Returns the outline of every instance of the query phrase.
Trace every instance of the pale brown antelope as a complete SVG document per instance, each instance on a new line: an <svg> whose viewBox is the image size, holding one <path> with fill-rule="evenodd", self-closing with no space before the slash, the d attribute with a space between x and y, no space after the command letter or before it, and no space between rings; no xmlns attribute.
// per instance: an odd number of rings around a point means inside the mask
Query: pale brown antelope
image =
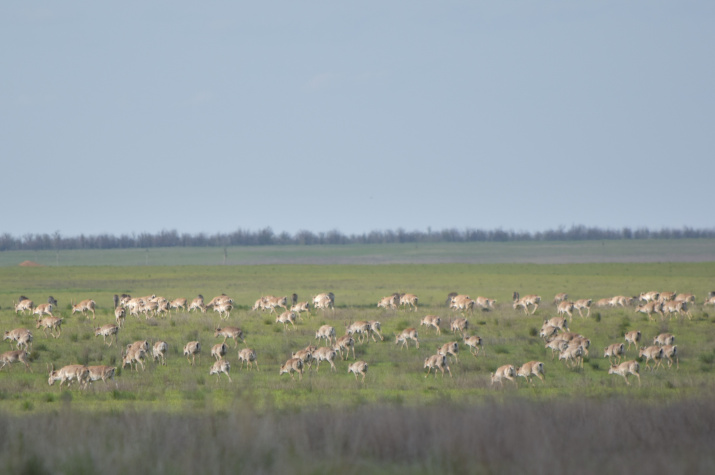
<svg viewBox="0 0 715 475"><path fill-rule="evenodd" d="M583 351L583 356L589 356L589 350L591 342L590 340L582 336L577 336L579 337L574 338L569 342L569 346L581 346Z"/></svg>
<svg viewBox="0 0 715 475"><path fill-rule="evenodd" d="M482 345L482 338L476 335L464 337L463 336L463 340L466 346L470 349L470 353L476 358L479 352Z"/></svg>
<svg viewBox="0 0 715 475"><path fill-rule="evenodd" d="M187 311L187 306L188 302L186 298L177 298L169 302L169 308L177 310L177 313L179 310L186 311Z"/></svg>
<svg viewBox="0 0 715 475"><path fill-rule="evenodd" d="M685 302L689 304L695 304L695 295L694 295L690 293L678 293L674 298L675 301L680 301Z"/></svg>
<svg viewBox="0 0 715 475"><path fill-rule="evenodd" d="M671 368L673 363L673 358L675 358L676 364L676 368L679 369L679 364L677 352L677 345L665 345L662 347L663 351L663 356L668 359L668 368Z"/></svg>
<svg viewBox="0 0 715 475"><path fill-rule="evenodd" d="M284 331L288 329L287 325L290 323L295 330L295 322L297 319L297 315L290 311L286 311L276 316L276 323L282 323L284 327Z"/></svg>
<svg viewBox="0 0 715 475"><path fill-rule="evenodd" d="M190 304L188 308L188 312L191 312L193 310L201 311L202 313L206 313L206 308L204 304L204 300L203 296L199 294L198 297L194 298Z"/></svg>
<svg viewBox="0 0 715 475"><path fill-rule="evenodd" d="M496 302L496 300L487 298L482 296L478 296L475 300L475 305L483 309L483 310L487 310L494 309L494 305Z"/></svg>
<svg viewBox="0 0 715 475"><path fill-rule="evenodd" d="M145 353L148 353L150 348L149 342L146 340L139 340L126 345L126 349L127 351L135 349L140 349L144 350Z"/></svg>
<svg viewBox="0 0 715 475"><path fill-rule="evenodd" d="M707 299L706 299L703 305L705 306L707 305L711 305L715 306L715 296L711 296Z"/></svg>
<svg viewBox="0 0 715 475"><path fill-rule="evenodd" d="M554 298L553 303L555 305L557 305L562 302L567 300L568 298L568 294L566 293L557 293Z"/></svg>
<svg viewBox="0 0 715 475"><path fill-rule="evenodd" d="M609 301L609 305L612 307L626 307L630 305L634 300L633 298L629 298L624 296L614 296L616 297L612 297Z"/></svg>
<svg viewBox="0 0 715 475"><path fill-rule="evenodd" d="M622 376L625 380L628 386L630 383L628 380L628 375L635 375L639 382L639 387L641 383L639 371L640 367L639 362L632 360L618 364L620 365L612 365L609 370L609 374L614 374Z"/></svg>
<svg viewBox="0 0 715 475"><path fill-rule="evenodd" d="M564 317L553 317L548 320L545 320L544 323L546 325L550 325L558 328L562 331L568 331L569 329L568 324L568 320Z"/></svg>
<svg viewBox="0 0 715 475"><path fill-rule="evenodd" d="M437 348L437 354L443 355L450 358L450 362L453 356L455 363L459 363L458 358L459 347L458 342L454 341L452 342L448 342Z"/></svg>
<svg viewBox="0 0 715 475"><path fill-rule="evenodd" d="M229 372L230 372L230 363L226 360L220 359L213 363L208 374L212 375L217 374L217 384L220 379L220 374L222 373L227 375L229 382L232 382Z"/></svg>
<svg viewBox="0 0 715 475"><path fill-rule="evenodd" d="M384 341L384 338L381 333L381 323L378 321L369 321L368 335L372 338L374 342L376 342L375 335L379 337L381 341Z"/></svg>
<svg viewBox="0 0 715 475"><path fill-rule="evenodd" d="M215 297L204 306L207 308L211 308L218 305L226 303L230 303L233 304L233 300L225 294L222 293L221 295Z"/></svg>
<svg viewBox="0 0 715 475"><path fill-rule="evenodd" d="M660 293L655 291L652 291L648 292L644 292L639 295L639 301L646 303L654 301L658 301L660 297Z"/></svg>
<svg viewBox="0 0 715 475"><path fill-rule="evenodd" d="M114 310L116 324L120 329L123 327L125 320L126 315L126 311L124 307L120 306L117 306Z"/></svg>
<svg viewBox="0 0 715 475"><path fill-rule="evenodd" d="M292 305L290 309L290 311L302 318L301 314L306 313L309 317L310 315L310 304L306 301L302 302L298 302Z"/></svg>
<svg viewBox="0 0 715 475"><path fill-rule="evenodd" d="M356 382L358 374L362 375L362 382L365 382L366 373L368 370L368 364L362 360L358 360L348 366L348 374L352 372L355 376Z"/></svg>
<svg viewBox="0 0 715 475"><path fill-rule="evenodd" d="M298 358L291 358L282 365L279 370L279 376L286 373L290 376L292 380L295 380L292 373L295 372L299 374L299 379L302 380L303 373L303 369L304 365L302 360Z"/></svg>
<svg viewBox="0 0 715 475"><path fill-rule="evenodd" d="M416 348L419 348L418 331L414 328L410 327L405 329L398 335L396 335L395 344L402 343L401 350L406 346L409 350L409 345L408 341L411 340L415 341L416 345Z"/></svg>
<svg viewBox="0 0 715 475"><path fill-rule="evenodd" d="M42 328L44 333L47 337L47 330L50 329L50 335L55 338L59 338L61 336L61 332L62 318L52 316L50 317L45 317L38 321L36 327L37 329ZM55 335L55 329L58 332Z"/></svg>
<svg viewBox="0 0 715 475"><path fill-rule="evenodd" d="M139 306L139 311L145 315L145 319L148 320L150 317L153 318L158 314L159 307L159 303L154 301L145 301Z"/></svg>
<svg viewBox="0 0 715 475"><path fill-rule="evenodd" d="M72 315L79 312L80 313L88 318L90 316L85 312L91 312L93 319L96 319L95 309L96 305L95 301L91 299L86 299L81 301L77 304L72 304Z"/></svg>
<svg viewBox="0 0 715 475"><path fill-rule="evenodd" d="M288 312L287 303L287 297L275 297L270 295L262 298L263 302L262 309L268 309L270 313L277 312L276 308L278 307L283 308L284 312Z"/></svg>
<svg viewBox="0 0 715 475"><path fill-rule="evenodd" d="M107 343L107 337L109 337L108 347L111 347L113 340L117 342L117 335L120 328L115 324L107 324L102 326L95 329L95 336L103 336L103 340L106 345Z"/></svg>
<svg viewBox="0 0 715 475"><path fill-rule="evenodd" d="M611 299L609 298L603 298L596 301L595 306L600 308L605 307L610 307L611 305Z"/></svg>
<svg viewBox="0 0 715 475"><path fill-rule="evenodd" d="M350 335L345 335L337 338L333 347L337 351L338 351L341 357L346 360L349 356L351 348L352 349L353 357L354 361L356 359L355 352L355 343L353 337ZM345 357L343 358L342 350L345 350Z"/></svg>
<svg viewBox="0 0 715 475"><path fill-rule="evenodd" d="M393 310L398 308L399 302L399 294L395 294L382 298L377 304L377 308L391 309Z"/></svg>
<svg viewBox="0 0 715 475"><path fill-rule="evenodd" d="M662 333L654 337L653 344L662 346L666 345L670 345L674 344L675 336L670 333Z"/></svg>
<svg viewBox="0 0 715 475"><path fill-rule="evenodd" d="M193 367L195 364L195 359L198 354L199 360L199 364L201 359L201 346L199 341L191 341L186 344L183 350L184 357L187 356L187 360Z"/></svg>
<svg viewBox="0 0 715 475"><path fill-rule="evenodd" d="M257 356L255 350L250 348L244 348L238 351L238 359L241 363L240 369L244 369L243 368L244 363L246 363L247 369L251 369L255 363L256 370L260 371L257 361Z"/></svg>
<svg viewBox="0 0 715 475"><path fill-rule="evenodd" d="M587 310L586 318L590 316L590 311L592 300L590 299L580 299L573 302L573 309L578 311L581 318L583 318L582 310Z"/></svg>
<svg viewBox="0 0 715 475"><path fill-rule="evenodd" d="M674 300L677 294L677 292L672 292L666 291L668 292L660 292L660 300L663 301L669 301Z"/></svg>
<svg viewBox="0 0 715 475"><path fill-rule="evenodd" d="M27 310L31 316L34 309L34 303L31 299L21 297L19 301L15 304L14 300L13 303L16 314L20 313L24 315L26 310Z"/></svg>
<svg viewBox="0 0 715 475"><path fill-rule="evenodd" d="M654 321L652 314L657 313L663 320L664 316L662 310L662 303L657 301L651 301L651 302L644 304L635 308L635 313L642 313L648 316L649 321Z"/></svg>
<svg viewBox="0 0 715 475"><path fill-rule="evenodd" d="M214 335L216 339L217 338L223 336L224 338L223 344L224 342L225 344L228 338L233 338L235 343L234 347L237 348L237 343L239 339L245 344L244 336L242 330L237 327L223 327L225 328L218 327L215 331Z"/></svg>
<svg viewBox="0 0 715 475"><path fill-rule="evenodd" d="M122 358L122 369L128 365L129 365L131 370L135 370L138 371L138 367L141 365L143 372L145 369L144 359L146 358L147 352L144 347L133 347L129 346L123 353Z"/></svg>
<svg viewBox="0 0 715 475"><path fill-rule="evenodd" d="M346 334L353 336L354 338L357 337L359 343L369 342L370 322L368 321L359 321L347 324L346 325Z"/></svg>
<svg viewBox="0 0 715 475"><path fill-rule="evenodd" d="M219 360L223 358L226 354L228 350L227 344L223 343L218 343L213 346L211 350L211 355L217 360Z"/></svg>
<svg viewBox="0 0 715 475"><path fill-rule="evenodd" d="M440 327L441 319L438 315L427 315L420 321L420 326L435 327L437 335L441 335L441 331Z"/></svg>
<svg viewBox="0 0 715 475"><path fill-rule="evenodd" d="M497 381L503 388L503 380L506 379L512 382L518 386L518 385L515 379L516 373L515 367L511 364L507 364L499 367L496 371L490 374L491 381L491 385L494 385Z"/></svg>
<svg viewBox="0 0 715 475"><path fill-rule="evenodd" d="M30 330L23 328L17 328L9 331L5 331L3 340L9 340L11 345L15 341L17 349L22 349L23 346L29 353L31 350L33 340L33 336Z"/></svg>
<svg viewBox="0 0 715 475"><path fill-rule="evenodd" d="M560 315L567 314L569 319L571 322L573 317L572 313L574 309L574 303L570 301L562 301L564 302L560 302L557 306L557 313Z"/></svg>
<svg viewBox="0 0 715 475"><path fill-rule="evenodd" d="M6 365L10 365L16 362L22 362L25 366L27 372L28 368L32 373L32 369L30 367L28 359L28 355L27 350L23 349L19 350L8 351L0 354L0 363L2 363L2 366L0 366L1 371Z"/></svg>
<svg viewBox="0 0 715 475"><path fill-rule="evenodd" d="M459 311L465 314L466 312L473 313L473 310L476 304L476 301L472 299L467 295L457 295L451 298L450 305L449 305L451 309L455 311Z"/></svg>
<svg viewBox="0 0 715 475"><path fill-rule="evenodd" d="M418 298L416 295L407 293L408 294L400 294L400 306L405 306L406 308L410 308L415 311L417 311Z"/></svg>
<svg viewBox="0 0 715 475"><path fill-rule="evenodd" d="M447 357L442 354L436 354L425 358L424 363L424 368L428 369L427 373L425 376L426 379L434 368L434 374L436 379L436 371L439 369L442 373L443 378L445 369L449 372L450 377L452 377L451 369L449 367L447 363Z"/></svg>
<svg viewBox="0 0 715 475"><path fill-rule="evenodd" d="M224 320L228 320L230 316L230 312L231 312L233 308L233 304L229 302L219 302L213 306L214 311L219 313L220 319Z"/></svg>
<svg viewBox="0 0 715 475"><path fill-rule="evenodd" d="M650 346L648 347L642 347L639 351L639 357L645 359L645 366L652 371L661 365L662 360L663 356L663 351L662 347L658 346ZM649 361L654 361L654 365L651 369L649 366Z"/></svg>
<svg viewBox="0 0 715 475"><path fill-rule="evenodd" d="M546 341L549 341L555 338L558 334L560 329L557 326L550 325L546 320L540 331L538 335Z"/></svg>
<svg viewBox="0 0 715 475"><path fill-rule="evenodd" d="M321 361L328 361L331 367L331 371L337 371L334 363L337 353L333 348L327 347L320 347L315 350L312 355L317 362L316 367L316 372L319 371L319 366Z"/></svg>
<svg viewBox="0 0 715 475"><path fill-rule="evenodd" d="M255 301L255 302L252 308L252 312L253 311L261 310L261 311L265 310L263 297L262 297Z"/></svg>
<svg viewBox="0 0 715 475"><path fill-rule="evenodd" d="M171 314L170 309L170 303L169 301L164 299L164 300L157 301L155 302L157 306L156 311L156 315L159 316L166 317L166 316Z"/></svg>
<svg viewBox="0 0 715 475"><path fill-rule="evenodd" d="M526 379L528 383L532 383L533 376L537 376L544 383L544 364L539 361L529 361L521 366L517 371L517 376L522 377Z"/></svg>
<svg viewBox="0 0 715 475"><path fill-rule="evenodd" d="M328 345L332 344L336 337L336 332L333 326L327 325L323 325L316 331L315 338L319 342L323 339L325 339Z"/></svg>
<svg viewBox="0 0 715 475"><path fill-rule="evenodd" d="M469 327L469 321L465 318L457 318L450 321L450 328L453 333L459 332L463 339L465 333Z"/></svg>
<svg viewBox="0 0 715 475"><path fill-rule="evenodd" d="M39 305L33 310L33 314L36 315L38 319L42 318L43 315L47 315L51 317L53 317L52 311L53 307L53 305L49 303L44 303Z"/></svg>
<svg viewBox="0 0 715 475"><path fill-rule="evenodd" d="M633 331L628 332L624 335L625 339L625 340L628 345L627 349L630 349L631 344L633 344L638 350L638 344L640 343L641 337L641 332L636 330Z"/></svg>
<svg viewBox="0 0 715 475"><path fill-rule="evenodd" d="M533 306L532 315L535 313L539 306L541 299L541 297L537 295L528 295L516 299L513 303L513 307L516 311L519 307L524 308L525 314L529 315L529 306Z"/></svg>
<svg viewBox="0 0 715 475"><path fill-rule="evenodd" d="M87 387L89 376L89 371L87 367L83 365L68 365L63 367L58 370L54 370L53 364L49 372L48 384L52 386L55 381L60 381L59 387L61 388L66 381L68 388L73 380L77 380L80 389Z"/></svg>
<svg viewBox="0 0 715 475"><path fill-rule="evenodd" d="M552 360L556 359L555 358L555 353L558 352L560 353L570 346L568 341L560 338L556 338L548 342L545 346L546 349L551 349L552 353Z"/></svg>
<svg viewBox="0 0 715 475"><path fill-rule="evenodd" d="M687 306L687 302L683 301L676 301L668 301L662 302L662 310L664 315L666 314L672 318L672 314L678 314L682 318L685 314L691 321L692 315Z"/></svg>
<svg viewBox="0 0 715 475"><path fill-rule="evenodd" d="M88 383L90 383L101 380L106 384L108 379L110 379L116 383L114 378L116 371L116 367L103 365L97 365L95 366L88 366Z"/></svg>
<svg viewBox="0 0 715 475"><path fill-rule="evenodd" d="M164 341L159 340L155 342L152 348L152 354L154 362L159 361L162 365L166 366L166 354L168 350L168 344Z"/></svg>
<svg viewBox="0 0 715 475"><path fill-rule="evenodd" d="M604 358L609 358L609 364L612 365L615 363L610 359L615 357L616 361L615 364L619 364L621 359L625 354L625 349L623 343L614 343L604 348Z"/></svg>
<svg viewBox="0 0 715 475"><path fill-rule="evenodd" d="M313 352L317 350L317 347L310 345L303 349L297 351L291 354L292 358L296 358L300 359L303 363L303 367L307 367L309 370L312 366L312 362L314 361Z"/></svg>
<svg viewBox="0 0 715 475"><path fill-rule="evenodd" d="M332 292L327 293L322 293L318 295L313 298L313 304L314 308L324 310L330 309L334 309L334 296Z"/></svg>
<svg viewBox="0 0 715 475"><path fill-rule="evenodd" d="M562 350L559 356L559 361L564 360L567 366L572 362L571 368L578 367L583 367L583 360L584 348L580 345L575 345L573 346L569 345L566 349Z"/></svg>

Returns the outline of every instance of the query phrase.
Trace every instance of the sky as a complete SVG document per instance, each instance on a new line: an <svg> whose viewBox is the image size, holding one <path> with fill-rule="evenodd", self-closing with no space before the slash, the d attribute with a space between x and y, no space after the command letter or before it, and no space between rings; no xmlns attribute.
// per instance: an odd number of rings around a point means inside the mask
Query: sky
<svg viewBox="0 0 715 475"><path fill-rule="evenodd" d="M0 177L0 234L116 235L171 230L192 234L256 230L361 233L379 230L497 229L534 232L576 225L605 228L714 228L715 190L715 2L707 1L419 1L367 1L355 2L321 1L0 2Z"/></svg>

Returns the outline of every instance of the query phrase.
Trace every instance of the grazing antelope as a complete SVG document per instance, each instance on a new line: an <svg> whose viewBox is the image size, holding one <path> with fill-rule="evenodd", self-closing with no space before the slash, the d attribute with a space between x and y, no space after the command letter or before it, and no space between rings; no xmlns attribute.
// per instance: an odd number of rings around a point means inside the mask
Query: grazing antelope
<svg viewBox="0 0 715 475"><path fill-rule="evenodd" d="M197 354L199 357L199 362L200 364L201 350L201 346L199 341L191 341L186 344L183 351L184 356L187 356L187 360L193 367L195 364L195 360Z"/></svg>
<svg viewBox="0 0 715 475"><path fill-rule="evenodd" d="M220 374L223 373L227 375L229 382L232 382L229 372L230 370L230 363L226 360L220 359L214 362L209 372L210 375L217 374L217 384L220 379Z"/></svg>
<svg viewBox="0 0 715 475"><path fill-rule="evenodd" d="M655 345L661 345L661 346L674 344L674 339L675 339L674 335L673 335L669 333L661 333L654 338L653 343Z"/></svg>
<svg viewBox="0 0 715 475"><path fill-rule="evenodd" d="M295 372L299 374L299 379L302 380L303 370L303 361L299 358L291 358L284 363L280 368L279 372L279 376L285 373L288 373L292 380L295 380L292 373Z"/></svg>
<svg viewBox="0 0 715 475"><path fill-rule="evenodd" d="M566 293L559 293L555 295L553 302L554 305L557 305L562 302L567 300L568 298L568 294Z"/></svg>
<svg viewBox="0 0 715 475"><path fill-rule="evenodd" d="M450 328L453 333L459 332L463 339L464 337L464 333L468 330L469 324L466 318L457 318L450 321Z"/></svg>
<svg viewBox="0 0 715 475"><path fill-rule="evenodd" d="M628 375L635 375L638 379L640 387L641 382L639 373L640 367L637 361L632 360L620 364L611 366L609 370L609 374L621 375L625 380L628 386L630 383L628 380Z"/></svg>
<svg viewBox="0 0 715 475"><path fill-rule="evenodd" d="M186 298L177 298L169 302L169 308L172 309L176 309L178 313L179 310L187 311L187 306L188 302Z"/></svg>
<svg viewBox="0 0 715 475"><path fill-rule="evenodd" d="M51 387L55 381L60 381L59 387L61 388L63 383L67 382L68 388L71 384L72 380L76 380L78 382L80 389L87 386L89 377L89 371L87 367L83 365L68 365L63 367L58 370L54 370L53 364L49 373L48 383Z"/></svg>
<svg viewBox="0 0 715 475"><path fill-rule="evenodd" d="M14 309L17 315L18 312L24 315L26 309L31 316L34 308L34 304L33 301L25 297L21 296L19 301L15 304L13 300Z"/></svg>
<svg viewBox="0 0 715 475"><path fill-rule="evenodd" d="M437 354L443 355L446 357L454 357L455 363L459 363L458 358L459 347L457 341L452 341L454 342L449 342L444 344L437 349Z"/></svg>
<svg viewBox="0 0 715 475"><path fill-rule="evenodd" d="M557 306L557 313L560 315L567 314L571 322L573 317L572 313L574 309L574 303L570 301L562 301L564 302L560 302Z"/></svg>
<svg viewBox="0 0 715 475"><path fill-rule="evenodd" d="M641 332L639 331L630 331L625 334L625 340L628 345L627 349L630 349L631 344L633 344L638 350L638 344L640 343L641 337Z"/></svg>
<svg viewBox="0 0 715 475"><path fill-rule="evenodd" d="M290 311L286 311L276 317L276 323L282 323L284 326L284 331L287 330L287 324L290 323L295 330L295 322L297 319L297 315Z"/></svg>
<svg viewBox="0 0 715 475"><path fill-rule="evenodd" d="M257 356L255 350L250 348L244 348L238 351L238 358L241 363L240 369L244 368L243 367L244 363L246 363L248 369L252 369L254 363L257 370L260 371L257 362Z"/></svg>
<svg viewBox="0 0 715 475"><path fill-rule="evenodd" d="M336 337L336 333L334 327L329 325L322 325L317 331L315 335L315 339L319 341L325 339L328 345L332 344Z"/></svg>
<svg viewBox="0 0 715 475"><path fill-rule="evenodd" d="M661 319L665 318L662 311L662 303L657 301L652 301L647 303L637 307L636 306L635 313L645 313L648 317L649 321L654 321L651 314L655 313L660 315Z"/></svg>
<svg viewBox="0 0 715 475"><path fill-rule="evenodd" d="M313 298L313 304L314 308L319 309L325 310L330 309L334 309L334 294L331 292L327 293L322 293L318 295Z"/></svg>
<svg viewBox="0 0 715 475"><path fill-rule="evenodd" d="M355 376L356 382L358 374L362 375L362 382L366 381L365 380L366 373L368 370L368 364L362 360L358 360L348 366L348 374L352 372Z"/></svg>
<svg viewBox="0 0 715 475"><path fill-rule="evenodd" d="M164 341L159 340L155 342L152 348L152 355L155 362L158 360L162 365L166 366L166 354L168 350L168 344Z"/></svg>
<svg viewBox="0 0 715 475"><path fill-rule="evenodd" d="M443 378L445 369L449 372L450 377L452 377L451 369L449 367L447 363L447 357L442 354L436 354L428 357L424 360L424 368L428 369L427 373L425 376L426 379L430 373L433 368L436 379L436 370L440 368Z"/></svg>
<svg viewBox="0 0 715 475"><path fill-rule="evenodd" d="M583 318L582 310L586 309L587 313L586 317L590 317L590 311L592 300L590 299L580 299L573 302L573 309L578 311L581 318Z"/></svg>
<svg viewBox="0 0 715 475"><path fill-rule="evenodd" d="M30 330L23 328L17 328L10 331L5 331L3 340L9 340L11 345L15 341L17 349L22 349L23 346L30 353L33 340L33 336Z"/></svg>
<svg viewBox="0 0 715 475"><path fill-rule="evenodd" d="M103 340L106 345L107 343L107 337L109 337L109 342L108 346L111 347L112 343L112 340L117 341L117 336L119 328L116 324L106 324L101 327L95 328L95 336L103 336Z"/></svg>
<svg viewBox="0 0 715 475"><path fill-rule="evenodd" d="M409 350L409 345L408 340L414 340L416 344L416 348L419 348L418 331L414 328L410 327L405 329L398 335L396 335L395 344L402 343L401 349L403 349L406 345Z"/></svg>
<svg viewBox="0 0 715 475"><path fill-rule="evenodd" d="M470 353L476 358L479 352L482 345L482 339L478 336L474 335L472 336L463 337L463 340L466 346L470 348Z"/></svg>
<svg viewBox="0 0 715 475"><path fill-rule="evenodd" d="M116 373L116 367L101 365L95 366L88 366L88 383L102 380L106 386L108 378L114 381L115 371ZM116 380L115 383L116 386Z"/></svg>
<svg viewBox="0 0 715 475"><path fill-rule="evenodd" d="M39 304L33 311L33 314L38 316L38 319L42 318L42 315L48 315L51 317L53 317L52 311L53 305L49 303Z"/></svg>
<svg viewBox="0 0 715 475"><path fill-rule="evenodd" d="M310 304L306 301L302 302L298 302L292 305L290 309L290 311L301 317L301 313L307 313L309 317L310 315Z"/></svg>
<svg viewBox="0 0 715 475"><path fill-rule="evenodd" d="M123 327L125 320L126 315L126 311L124 307L120 306L117 306L114 310L115 318L117 326L121 329Z"/></svg>
<svg viewBox="0 0 715 475"><path fill-rule="evenodd" d="M357 334L358 342L362 343L365 342L369 342L369 334L371 326L369 321L357 321L357 322L346 324L346 334L353 336Z"/></svg>
<svg viewBox="0 0 715 475"><path fill-rule="evenodd" d="M316 373L319 369L319 365L321 361L328 361L331 366L331 370L337 371L334 362L335 357L337 356L337 352L333 348L325 347L319 347L312 353L312 357L317 361L316 369Z"/></svg>
<svg viewBox="0 0 715 475"><path fill-rule="evenodd" d="M407 293L409 294L401 294L399 301L400 306L405 306L406 308L410 308L415 311L417 311L418 298L416 295Z"/></svg>
<svg viewBox="0 0 715 475"><path fill-rule="evenodd" d="M496 371L490 374L491 380L491 385L493 385L498 381L503 388L503 379L506 379L514 383L518 388L518 385L515 379L516 373L515 367L511 364L507 364L499 367Z"/></svg>
<svg viewBox="0 0 715 475"><path fill-rule="evenodd" d="M677 345L665 345L662 347L663 351L663 356L668 359L668 368L672 368L671 367L673 363L673 357L676 361L676 368L679 369L679 364L677 352Z"/></svg>
<svg viewBox="0 0 715 475"><path fill-rule="evenodd" d="M219 360L223 358L226 354L228 350L227 344L223 343L218 343L213 346L211 350L211 355L217 360Z"/></svg>
<svg viewBox="0 0 715 475"><path fill-rule="evenodd" d="M463 314L467 312L472 313L475 306L477 302L466 295L457 295L451 298L450 305L451 310L463 312Z"/></svg>
<svg viewBox="0 0 715 475"><path fill-rule="evenodd" d="M609 364L612 365L614 364L610 358L616 358L616 364L619 364L621 359L625 354L624 343L614 343L604 348L604 358L609 358Z"/></svg>
<svg viewBox="0 0 715 475"><path fill-rule="evenodd" d="M199 293L198 297L194 298L188 308L188 312L191 312L193 310L201 311L203 313L207 312L206 311L206 307L204 304L204 300L203 296Z"/></svg>
<svg viewBox="0 0 715 475"><path fill-rule="evenodd" d="M95 308L96 304L94 300L90 299L87 299L82 301L75 305L72 305L72 315L78 312L87 317L89 316L84 313L86 312L91 312L93 319L96 319Z"/></svg>
<svg viewBox="0 0 715 475"><path fill-rule="evenodd" d="M26 371L29 369L31 373L33 371L30 367L28 359L28 355L27 350L23 349L21 350L17 350L5 352L0 355L0 363L2 363L2 366L0 366L1 371L6 365L10 365L16 362L22 362L26 367Z"/></svg>
<svg viewBox="0 0 715 475"><path fill-rule="evenodd" d="M437 335L441 335L441 331L440 327L441 319L438 315L426 315L421 321L420 326L435 327Z"/></svg>
<svg viewBox="0 0 715 475"><path fill-rule="evenodd" d="M382 298L377 304L377 308L391 309L396 310L399 304L400 298L399 294L395 294Z"/></svg>
<svg viewBox="0 0 715 475"><path fill-rule="evenodd" d="M645 366L652 371L659 367L662 361L663 356L663 348L659 346L652 346L648 347L642 347L639 351L639 357L645 359ZM649 360L653 360L654 364L653 368L649 367Z"/></svg>
<svg viewBox="0 0 715 475"><path fill-rule="evenodd" d="M217 338L223 336L224 338L223 344L229 338L233 338L235 343L234 348L237 348L237 342L239 338L245 345L244 336L242 330L237 327L227 327L221 328L216 328L214 336Z"/></svg>
<svg viewBox="0 0 715 475"><path fill-rule="evenodd" d="M544 383L544 363L537 361L531 361L522 365L517 371L517 376L524 377L528 383L532 383L532 377L537 376Z"/></svg>
<svg viewBox="0 0 715 475"><path fill-rule="evenodd" d="M513 307L515 310L522 307L527 315L529 314L529 306L533 305L533 309L531 313L533 315L538 308L541 300L541 297L537 295L527 295L520 298L515 299L513 303Z"/></svg>
<svg viewBox="0 0 715 475"><path fill-rule="evenodd" d="M353 337L350 335L345 335L336 339L333 349L339 352L340 356L346 361L349 356L351 348L352 350L354 360L356 359L355 352L355 343ZM343 349L346 353L344 358L343 357Z"/></svg>
<svg viewBox="0 0 715 475"><path fill-rule="evenodd" d="M130 366L130 369L138 371L139 364L144 372L145 368L144 359L146 358L147 352L143 346L133 347L130 345L127 349L122 356L122 369L128 365Z"/></svg>
<svg viewBox="0 0 715 475"><path fill-rule="evenodd" d="M62 318L52 316L43 318L37 322L36 328L38 329L42 327L44 333L47 337L47 330L50 329L50 335L55 338L60 338L61 332ZM53 333L56 329L58 334Z"/></svg>

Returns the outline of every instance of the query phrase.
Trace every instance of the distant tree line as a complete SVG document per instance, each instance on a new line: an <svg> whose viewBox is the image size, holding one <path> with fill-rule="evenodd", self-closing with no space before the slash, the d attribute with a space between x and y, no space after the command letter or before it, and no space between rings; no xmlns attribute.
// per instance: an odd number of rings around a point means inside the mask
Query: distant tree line
<svg viewBox="0 0 715 475"><path fill-rule="evenodd" d="M439 231L408 231L401 229L346 235L337 230L316 233L304 230L292 234L285 232L277 234L269 227L257 231L239 230L229 233L204 234L180 234L175 230L165 230L156 234L146 233L118 236L106 234L66 237L57 232L50 234L27 234L21 237L15 237L7 233L0 235L0 251L19 250L119 249L124 248L193 247L255 246L280 245L324 245L410 243L550 241L673 239L715 238L715 229L695 229L691 228L651 230L647 228L632 229L627 227L619 230L607 229L577 225L567 229L563 227L553 230L538 232L495 230L463 229L452 228Z"/></svg>

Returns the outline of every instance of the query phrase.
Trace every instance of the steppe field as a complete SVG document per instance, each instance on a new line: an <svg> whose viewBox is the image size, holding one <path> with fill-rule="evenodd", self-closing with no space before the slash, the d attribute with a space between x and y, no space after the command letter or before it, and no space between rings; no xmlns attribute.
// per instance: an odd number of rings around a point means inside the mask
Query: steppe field
<svg viewBox="0 0 715 475"><path fill-rule="evenodd" d="M714 473L715 459L710 449L715 431L715 307L703 304L715 286L715 242L707 240L629 242L424 244L420 245L171 249L0 253L0 330L27 328L34 334L27 368L18 361L0 371L0 468L3 473L452 473ZM223 293L234 301L226 321L211 309L205 313L180 310L161 316L128 316L111 347L95 334L96 327L115 322L113 295L193 298L202 293L206 302ZM380 334L355 343L355 359L336 357L334 372L328 360L305 369L302 379L278 372L281 365L307 345L325 346L314 337L319 326L331 325L341 337L348 324L363 320L380 322ZM590 317L574 312L568 328L591 341L581 364L559 360L539 334L545 320L558 316L553 296L564 292L569 300L592 299ZM636 360L640 367L640 379L610 374L604 347L625 341L626 332L641 331L640 346L651 346L657 334L672 333L677 350L672 366L665 357L654 370L632 344L621 361ZM636 311L636 305L597 307L596 300L617 296L636 297L648 291L694 294L687 314L650 318ZM276 322L277 313L251 309L258 298L271 295L309 301L322 291L334 293L335 309L312 311L288 326ZM114 380L93 382L86 388L48 383L49 370L72 364L115 366ZM13 309L21 294L41 305L52 295L59 303L51 312L63 319L59 339L44 333L34 316ZM144 370L122 366L122 349L136 340L167 341L166 366L146 357ZM212 346L224 340L214 335L217 327L240 326L245 342L227 340L230 377L210 375ZM533 359L544 363L544 379L492 382L489 375L503 365L519 366ZM450 292L496 299L493 308L460 312L449 309L446 302ZM423 362L445 343L458 342L458 356L447 357L450 372L428 374ZM418 297L417 308L378 309L377 301L394 293L412 293ZM470 322L464 335L479 335L483 343L476 357L449 324L461 316ZM513 308L512 292L542 296L535 313ZM72 305L87 298L96 301L96 318L72 312ZM238 350L254 348L258 369L240 368ZM203 350L193 366L182 353L185 343L198 340ZM411 326L417 330L419 343L396 344L396 336ZM364 381L347 372L356 358L369 364ZM441 317L440 332L419 324L429 314ZM16 350L15 343L4 341L4 351Z"/></svg>

